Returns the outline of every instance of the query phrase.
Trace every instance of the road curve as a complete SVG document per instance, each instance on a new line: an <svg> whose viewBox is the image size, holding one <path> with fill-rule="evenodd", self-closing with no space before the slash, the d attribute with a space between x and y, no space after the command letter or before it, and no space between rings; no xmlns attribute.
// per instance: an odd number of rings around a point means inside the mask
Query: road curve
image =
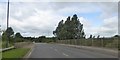
<svg viewBox="0 0 120 60"><path fill-rule="evenodd" d="M98 53L87 50L78 49L78 48L69 47L61 45L55 44L40 43L35 43L35 45L32 51L29 56L29 58L118 58L115 56L110 55L99 53L98 51Z"/></svg>

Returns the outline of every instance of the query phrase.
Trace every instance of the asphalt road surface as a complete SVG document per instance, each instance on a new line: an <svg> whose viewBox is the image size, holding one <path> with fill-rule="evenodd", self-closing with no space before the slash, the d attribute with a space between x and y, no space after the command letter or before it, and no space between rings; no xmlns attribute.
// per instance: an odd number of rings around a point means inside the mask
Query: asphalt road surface
<svg viewBox="0 0 120 60"><path fill-rule="evenodd" d="M29 56L29 58L118 58L115 56L104 54L97 52L93 52L88 50L84 50L76 48L66 46L62 45L54 44L40 43L35 43L35 45L31 52Z"/></svg>

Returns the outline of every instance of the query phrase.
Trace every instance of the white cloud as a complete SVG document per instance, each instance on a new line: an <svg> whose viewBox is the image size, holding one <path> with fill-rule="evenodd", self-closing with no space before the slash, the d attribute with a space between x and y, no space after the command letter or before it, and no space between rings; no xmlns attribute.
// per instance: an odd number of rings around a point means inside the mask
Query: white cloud
<svg viewBox="0 0 120 60"><path fill-rule="evenodd" d="M88 35L92 35L91 34L96 36L99 35L102 37L104 36L105 37L115 36L113 35L118 34L118 20L117 16L113 16L115 17L108 18L103 20L103 24L100 25L102 26L98 26L96 27L91 24L93 23L89 23L91 22L83 17L80 17L79 19L83 25L84 26L84 30L87 38L90 36ZM95 22L94 21L94 23L95 23Z"/></svg>
<svg viewBox="0 0 120 60"><path fill-rule="evenodd" d="M116 16L106 19L104 19L104 23L100 30L102 30L97 32L103 32L103 36L104 34L104 33L108 35L109 36L113 35L118 34L118 17Z"/></svg>
<svg viewBox="0 0 120 60"><path fill-rule="evenodd" d="M10 0L13 2L118 2L120 0Z"/></svg>
<svg viewBox="0 0 120 60"><path fill-rule="evenodd" d="M62 13L63 12L67 14L67 13L71 14L69 13L74 13L72 14L77 13L85 13L98 12L97 6L95 9L95 7L91 7L85 6L80 7L76 6L78 7L73 6L69 7L67 6L63 8L58 10L59 13ZM66 3L66 5L67 5L67 4Z"/></svg>
<svg viewBox="0 0 120 60"><path fill-rule="evenodd" d="M23 15L21 11L17 11L15 14L16 17L19 17Z"/></svg>
<svg viewBox="0 0 120 60"><path fill-rule="evenodd" d="M83 25L83 28L87 38L90 37L88 36L95 33L95 31L91 29L94 27L92 27L92 23L87 19L83 17L80 17L79 20Z"/></svg>
<svg viewBox="0 0 120 60"><path fill-rule="evenodd" d="M93 31L97 32L93 34L95 35L98 35L110 37L111 36L115 36L113 35L118 34L118 20L117 16L112 17L107 19L104 19L103 23L100 27L96 27L96 30L94 27L92 31L95 32Z"/></svg>
<svg viewBox="0 0 120 60"><path fill-rule="evenodd" d="M84 27L88 28L92 26L91 22L85 18L84 17L80 17L79 20L84 26Z"/></svg>
<svg viewBox="0 0 120 60"><path fill-rule="evenodd" d="M38 36L43 35L50 36L54 36L52 34L53 30L55 30L57 24L61 19L62 21L62 17L64 20L64 16L60 16L54 13L54 11L47 10L45 11L37 9L35 9L36 13L33 14L33 15L26 18L22 20L19 20L18 18L18 20L13 17L10 18L10 26L12 26L15 30L17 32L21 32L25 37L25 35L30 36L35 36L33 35ZM27 35L28 34L30 35Z"/></svg>
<svg viewBox="0 0 120 60"><path fill-rule="evenodd" d="M96 26L98 27L92 25L93 21L92 24L89 19L83 18L85 17L80 16L80 21L84 26L85 33L86 33L88 37L91 34L96 35L100 34L98 35L105 36L111 36L115 34L116 34L118 26L117 25L117 17L115 16L110 16L113 15L115 13L116 9L116 4L115 6L111 6L114 4L107 4L112 7L110 7L110 8L106 5L103 4L101 8L100 5L97 5L93 3L72 3L74 4L68 3L47 3L43 2L45 3L11 3L10 14L10 26L13 27L13 28L15 32L19 32L22 33L23 36L37 36L41 35L52 36L52 31L55 30L56 27L59 21L63 19L63 20L67 20L65 19L69 16L64 16L64 14L70 15L68 14L73 13L88 13L97 12L101 11L98 9L102 9L101 12L107 14L107 16L103 15L105 14L100 14L106 18L102 18L104 19L100 21L102 22L103 20L103 24L100 25L102 26ZM0 11L4 11L7 9L0 7ZM1 20L4 22L6 22L5 17ZM2 25L5 29L6 24L4 23ZM0 16L5 13L0 12ZM100 4L102 4L101 2ZM97 8L98 7L100 8ZM111 14L108 14L109 13Z"/></svg>

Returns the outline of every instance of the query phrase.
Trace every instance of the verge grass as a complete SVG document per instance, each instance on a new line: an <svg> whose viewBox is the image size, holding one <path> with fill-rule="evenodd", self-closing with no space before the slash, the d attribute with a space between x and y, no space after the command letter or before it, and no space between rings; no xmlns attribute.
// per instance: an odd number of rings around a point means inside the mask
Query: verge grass
<svg viewBox="0 0 120 60"><path fill-rule="evenodd" d="M2 56L3 60L5 58L20 58L24 57L26 53L31 49L29 48L16 48L18 49L7 50L9 51L2 52Z"/></svg>

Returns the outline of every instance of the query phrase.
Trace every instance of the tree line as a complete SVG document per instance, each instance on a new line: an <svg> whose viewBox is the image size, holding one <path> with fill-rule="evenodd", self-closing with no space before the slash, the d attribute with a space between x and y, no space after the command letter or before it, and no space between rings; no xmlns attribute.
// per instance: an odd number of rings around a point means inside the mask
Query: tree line
<svg viewBox="0 0 120 60"><path fill-rule="evenodd" d="M34 37L26 37L22 36L20 32L15 33L13 29L11 28L13 27L8 27L8 30L7 28L4 32L3 30L2 37L2 41L6 43L5 44L7 43L12 44L18 42L30 42L28 41L33 42L33 41L36 42L50 42L54 40L54 37L48 37L44 36Z"/></svg>

